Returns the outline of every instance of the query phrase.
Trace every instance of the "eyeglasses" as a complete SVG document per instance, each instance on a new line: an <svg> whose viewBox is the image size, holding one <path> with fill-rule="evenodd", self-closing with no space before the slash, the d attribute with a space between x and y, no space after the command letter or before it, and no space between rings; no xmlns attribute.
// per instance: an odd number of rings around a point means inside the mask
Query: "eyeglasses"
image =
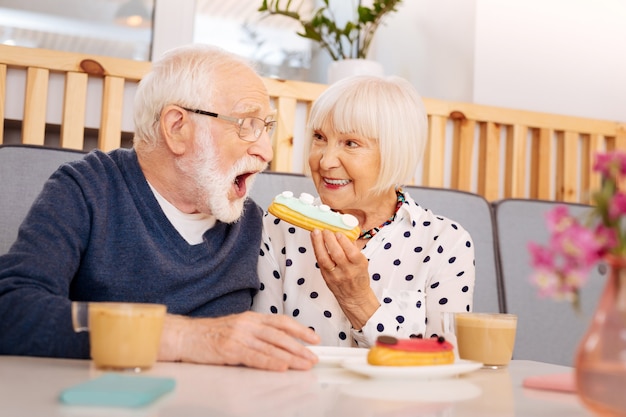
<svg viewBox="0 0 626 417"><path fill-rule="evenodd" d="M249 142L256 142L260 137L264 129L271 138L271 136L276 125L276 120L270 120L271 116L269 116L264 120L259 118L253 117L238 118L229 116L222 115L212 112L205 111L197 109L191 109L180 106L185 110L191 112L216 118L237 124L239 126L239 130L238 134L240 139Z"/></svg>

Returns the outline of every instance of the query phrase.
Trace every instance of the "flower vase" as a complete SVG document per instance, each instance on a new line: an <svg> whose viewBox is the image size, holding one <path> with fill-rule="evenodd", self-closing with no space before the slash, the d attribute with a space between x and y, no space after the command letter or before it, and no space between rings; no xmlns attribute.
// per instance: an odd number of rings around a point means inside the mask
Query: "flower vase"
<svg viewBox="0 0 626 417"><path fill-rule="evenodd" d="M578 346L575 364L575 376L578 395L584 406L598 416L626 416L626 396L624 392L626 385L626 258L607 257L606 261L610 269L608 278L588 330Z"/></svg>
<svg viewBox="0 0 626 417"><path fill-rule="evenodd" d="M333 61L328 68L327 80L328 84L332 84L341 79L355 75L365 75L384 76L384 71L383 66L379 62L367 59L342 59L344 60Z"/></svg>

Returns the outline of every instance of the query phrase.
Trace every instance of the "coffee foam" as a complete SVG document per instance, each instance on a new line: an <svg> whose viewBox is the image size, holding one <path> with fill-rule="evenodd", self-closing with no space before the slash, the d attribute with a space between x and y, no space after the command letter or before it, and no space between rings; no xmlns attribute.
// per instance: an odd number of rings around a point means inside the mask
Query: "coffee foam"
<svg viewBox="0 0 626 417"><path fill-rule="evenodd" d="M462 313L458 313L454 316L457 323L462 322L464 326L481 327L504 328L516 328L517 318L513 315L508 315L473 313L468 314Z"/></svg>

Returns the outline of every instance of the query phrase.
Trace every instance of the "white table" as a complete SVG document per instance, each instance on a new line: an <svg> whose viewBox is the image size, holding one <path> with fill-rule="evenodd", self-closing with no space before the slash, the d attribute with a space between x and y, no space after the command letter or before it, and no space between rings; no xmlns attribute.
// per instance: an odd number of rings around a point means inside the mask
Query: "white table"
<svg viewBox="0 0 626 417"><path fill-rule="evenodd" d="M159 363L146 375L174 377L177 384L175 390L147 407L136 409L71 406L60 404L58 398L60 390L101 374L89 361L26 357L0 356L0 417L38 416L55 417L92 416L227 417L245 416L256 417L387 416L391 417L426 416L500 417L515 416L529 417L540 416L590 416L573 394L533 390L521 387L525 376L570 372L572 368L530 361L514 360L506 370L480 370L458 377L436 380L423 381L370 379L340 368L318 366L311 371L268 372L240 367L212 366L176 363Z"/></svg>

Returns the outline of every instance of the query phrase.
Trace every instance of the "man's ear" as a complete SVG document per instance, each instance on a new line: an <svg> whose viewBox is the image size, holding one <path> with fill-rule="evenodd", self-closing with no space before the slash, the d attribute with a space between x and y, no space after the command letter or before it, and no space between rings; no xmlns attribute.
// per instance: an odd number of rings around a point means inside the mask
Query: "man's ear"
<svg viewBox="0 0 626 417"><path fill-rule="evenodd" d="M187 150L193 138L193 126L187 111L176 105L167 105L161 112L159 122L165 144L174 155L183 155Z"/></svg>

